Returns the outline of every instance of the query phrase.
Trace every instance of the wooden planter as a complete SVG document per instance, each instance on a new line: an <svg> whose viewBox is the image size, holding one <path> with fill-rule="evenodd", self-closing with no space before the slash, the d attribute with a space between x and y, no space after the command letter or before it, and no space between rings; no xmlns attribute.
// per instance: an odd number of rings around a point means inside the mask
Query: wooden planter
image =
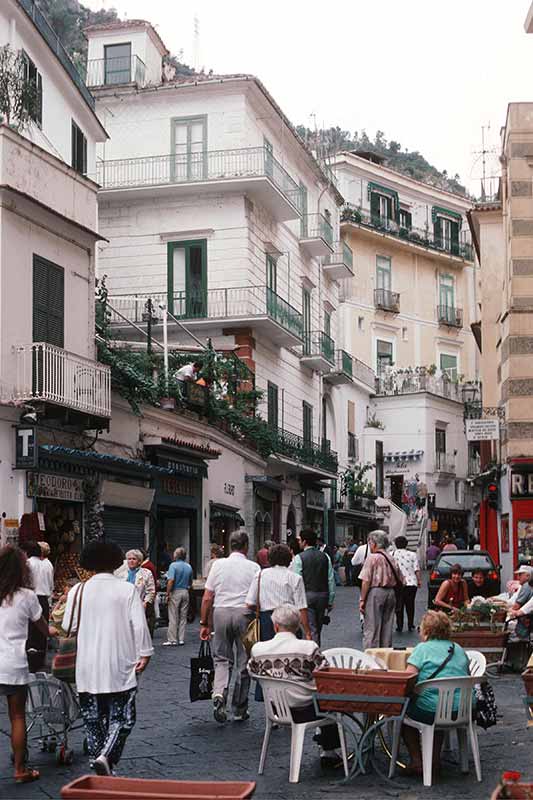
<svg viewBox="0 0 533 800"><path fill-rule="evenodd" d="M91 775L78 778L61 789L61 800L142 800L201 800L245 800L252 797L256 786L255 782L218 782L159 780L98 776Z"/></svg>
<svg viewBox="0 0 533 800"><path fill-rule="evenodd" d="M390 671L376 670L356 671L348 669L327 668L318 670L313 673L319 695L336 695L357 696L358 700L340 699L320 701L320 710L325 711L335 711L353 713L380 713L390 715L399 714L402 709L402 703L396 702L386 703L378 702L372 698L405 698L412 694L416 680L416 675L401 671Z"/></svg>
<svg viewBox="0 0 533 800"><path fill-rule="evenodd" d="M486 629L474 629L470 630L453 632L451 638L455 642L460 645L465 649L471 649L480 651L485 655L488 663L492 663L499 660L506 644L509 633L504 631L492 632Z"/></svg>
<svg viewBox="0 0 533 800"><path fill-rule="evenodd" d="M529 783L507 782L497 787L491 796L491 800L533 800L533 783Z"/></svg>

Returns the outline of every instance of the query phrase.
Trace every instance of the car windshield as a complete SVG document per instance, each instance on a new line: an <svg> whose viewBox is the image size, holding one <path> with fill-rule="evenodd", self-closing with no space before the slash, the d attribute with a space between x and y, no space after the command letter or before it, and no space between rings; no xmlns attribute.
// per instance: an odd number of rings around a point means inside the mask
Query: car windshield
<svg viewBox="0 0 533 800"><path fill-rule="evenodd" d="M441 557L436 565L436 569L442 573L449 573L452 566L458 563L465 571L471 571L475 569L491 570L495 568L492 561L488 555L475 552L462 554L452 552Z"/></svg>

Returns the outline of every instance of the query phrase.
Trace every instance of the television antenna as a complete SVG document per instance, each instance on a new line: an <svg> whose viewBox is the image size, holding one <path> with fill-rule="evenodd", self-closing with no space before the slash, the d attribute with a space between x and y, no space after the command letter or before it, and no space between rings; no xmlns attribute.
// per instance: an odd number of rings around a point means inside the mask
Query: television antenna
<svg viewBox="0 0 533 800"><path fill-rule="evenodd" d="M481 150L473 151L474 159L471 171L471 177L474 177L473 172L480 163L481 169L481 175L479 178L481 185L481 193L480 198L483 203L495 197L497 193L499 180L500 176L499 172L498 151L496 147L490 145L490 132L491 128L490 123L481 126Z"/></svg>

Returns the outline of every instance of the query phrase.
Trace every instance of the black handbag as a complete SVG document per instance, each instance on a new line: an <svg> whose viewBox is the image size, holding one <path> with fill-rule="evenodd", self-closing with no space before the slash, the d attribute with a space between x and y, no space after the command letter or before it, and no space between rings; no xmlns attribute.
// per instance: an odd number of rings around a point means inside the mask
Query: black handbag
<svg viewBox="0 0 533 800"><path fill-rule="evenodd" d="M485 681L481 683L474 686L474 694L476 703L474 713L474 717L476 724L485 730L497 724L497 708L494 691L489 682Z"/></svg>
<svg viewBox="0 0 533 800"><path fill-rule="evenodd" d="M214 675L214 662L212 657L210 643L202 640L197 658L191 658L190 665L191 672L190 681L190 698L191 702L206 700L211 700L213 687Z"/></svg>

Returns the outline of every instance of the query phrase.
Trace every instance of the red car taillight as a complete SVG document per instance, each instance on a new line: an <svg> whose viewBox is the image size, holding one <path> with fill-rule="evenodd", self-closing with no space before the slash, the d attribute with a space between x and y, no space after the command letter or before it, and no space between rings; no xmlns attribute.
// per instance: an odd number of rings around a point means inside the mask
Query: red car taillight
<svg viewBox="0 0 533 800"><path fill-rule="evenodd" d="M436 580L439 578L440 574L438 571L432 571L430 575L430 580Z"/></svg>
<svg viewBox="0 0 533 800"><path fill-rule="evenodd" d="M488 573L488 578L492 580L497 580L498 578L498 572L494 570L493 570Z"/></svg>

